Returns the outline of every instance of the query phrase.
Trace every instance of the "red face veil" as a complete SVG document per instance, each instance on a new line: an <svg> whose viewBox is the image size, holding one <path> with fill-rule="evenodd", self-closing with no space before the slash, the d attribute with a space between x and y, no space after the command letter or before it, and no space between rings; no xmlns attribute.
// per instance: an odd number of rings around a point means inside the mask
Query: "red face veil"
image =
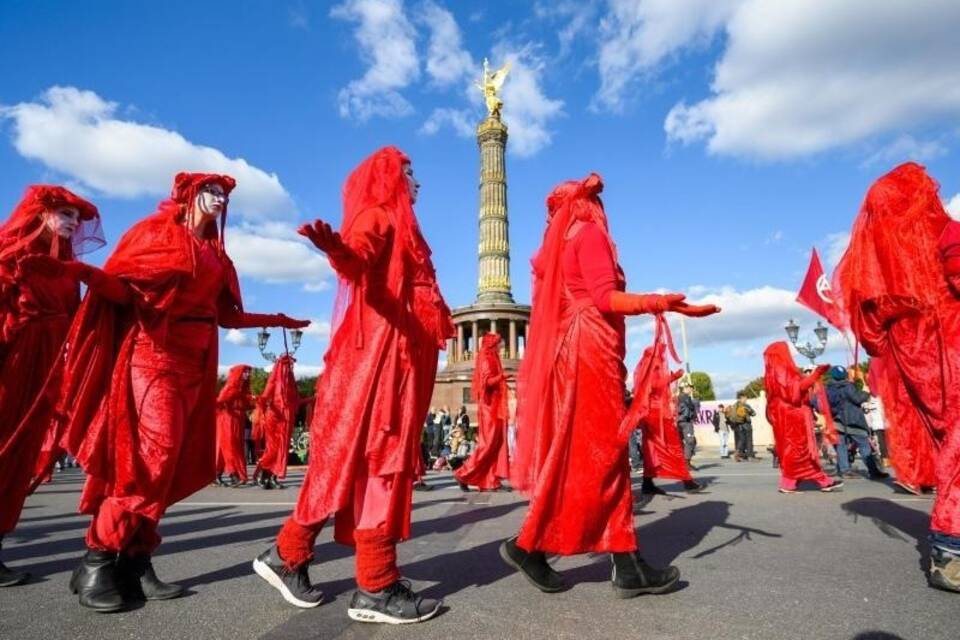
<svg viewBox="0 0 960 640"><path fill-rule="evenodd" d="M50 245L50 254L63 259L72 259L101 247L105 244L100 218L97 208L91 203L63 187L54 185L31 185L26 190L23 197L7 220L0 228L0 261L23 251L43 234L45 227L42 214L46 211L52 211L62 207L72 207L79 211L79 223L69 243L60 243L58 235L53 238Z"/></svg>
<svg viewBox="0 0 960 640"><path fill-rule="evenodd" d="M228 401L239 396L250 393L250 386L249 373L252 368L248 365L236 365L229 370L226 381L219 395L220 402Z"/></svg>

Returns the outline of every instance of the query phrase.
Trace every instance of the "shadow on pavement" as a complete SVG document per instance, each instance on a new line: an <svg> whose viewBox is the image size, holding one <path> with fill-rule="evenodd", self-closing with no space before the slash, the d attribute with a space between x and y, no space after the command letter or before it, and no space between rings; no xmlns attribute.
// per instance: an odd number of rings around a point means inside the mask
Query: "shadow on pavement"
<svg viewBox="0 0 960 640"><path fill-rule="evenodd" d="M911 538L919 554L919 567L925 575L929 564L930 550L927 536L929 532L930 516L925 512L916 510L886 499L876 498L859 498L840 505L844 512L855 519L862 517L869 519L882 533L888 537L909 542Z"/></svg>
<svg viewBox="0 0 960 640"><path fill-rule="evenodd" d="M850 639L853 640L906 640L898 635L881 631L866 631L857 634Z"/></svg>

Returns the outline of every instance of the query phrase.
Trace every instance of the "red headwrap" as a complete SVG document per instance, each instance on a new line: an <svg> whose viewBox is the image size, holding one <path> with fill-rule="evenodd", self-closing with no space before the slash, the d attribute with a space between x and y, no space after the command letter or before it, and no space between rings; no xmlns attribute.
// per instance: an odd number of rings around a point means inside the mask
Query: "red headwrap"
<svg viewBox="0 0 960 640"><path fill-rule="evenodd" d="M500 357L501 335L491 332L483 335L480 342L480 349L476 355L474 376L472 382L472 393L475 402L479 404L484 402L487 378L492 376L503 375L502 361ZM508 420L506 380L502 378L501 382L502 388L499 396L500 406L494 407L495 414L499 419Z"/></svg>
<svg viewBox="0 0 960 640"><path fill-rule="evenodd" d="M229 371L225 383L218 396L218 403L227 403L238 397L245 396L250 394L250 381L249 376L243 376L252 369L249 365L242 364L233 366Z"/></svg>
<svg viewBox="0 0 960 640"><path fill-rule="evenodd" d="M861 339L857 327L864 303L879 305L886 303L907 304L920 308L935 306L942 290L946 287L938 251L938 241L949 220L939 196L937 183L929 177L922 166L911 162L899 166L875 182L869 190L853 227L849 245L834 274L835 290L840 292L844 312Z"/></svg>
<svg viewBox="0 0 960 640"><path fill-rule="evenodd" d="M97 249L105 244L99 214L96 206L63 187L55 185L31 185L26 190L23 197L7 220L0 228L0 261L17 254L39 237L45 229L42 218L43 212L55 210L60 207L73 207L79 211L79 223L70 243L62 247L55 235L50 247L51 255L64 259L70 259Z"/></svg>

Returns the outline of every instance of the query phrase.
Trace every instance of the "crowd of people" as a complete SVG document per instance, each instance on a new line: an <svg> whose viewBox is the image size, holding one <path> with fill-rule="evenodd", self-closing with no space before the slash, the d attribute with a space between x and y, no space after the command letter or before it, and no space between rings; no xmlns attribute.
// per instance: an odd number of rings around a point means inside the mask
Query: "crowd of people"
<svg viewBox="0 0 960 640"><path fill-rule="evenodd" d="M701 318L720 312L716 306L691 304L679 293L629 293L600 195L605 185L597 174L561 183L547 197L543 241L533 260L533 299L528 340L516 383L515 447L509 456L508 378L500 361L501 337L491 332L480 339L471 391L478 419L429 407L440 352L454 330L414 208L419 189L409 157L387 146L362 161L345 180L340 231L319 219L298 231L326 255L339 280L331 337L310 423L310 458L295 507L269 546L253 560L253 571L294 607L316 608L325 596L308 574L317 535L331 522L335 541L354 548L356 589L347 608L352 620L385 623L423 622L437 614L441 602L416 594L397 567L397 544L411 534L412 492L440 460L453 467L461 489L491 491L510 485L530 498L518 533L498 547L502 560L546 594L564 590L567 579L548 562L548 555L609 553L614 593L623 598L673 591L680 579L677 567L652 567L641 553L634 526L630 456L643 466L643 492L662 493L654 478L679 479L688 492L703 489L692 476L698 403L680 368L665 313ZM61 186L32 186L0 231L0 451L0 534L14 530L26 497L63 451L75 457L87 475L78 509L90 517L84 554L69 581L82 606L102 612L119 611L135 601L177 598L184 590L158 578L150 559L160 544L159 524L167 508L226 474L234 486L246 478L245 414L254 411L253 438L263 443L255 474L262 487L282 487L293 419L300 404L290 356L278 358L262 395L251 396L249 366L234 367L217 394L217 327L304 327L307 321L244 311L238 279L224 242L231 176L180 172L169 197L121 238L102 270L77 259L103 242L97 207ZM898 478L909 488L935 487L930 584L960 592L960 387L955 380L960 271L960 225L948 221L932 180L915 164L884 177L870 192L837 275L851 329L878 365L872 368L884 407L895 417L888 444ZM822 491L836 491L849 471L848 445L856 445L874 479L885 476L869 454L863 395L841 369L800 372L785 342L777 342L764 351L767 410L781 472L780 491L792 494L802 481L814 481ZM717 433L734 433L735 461L755 460L751 408L742 396L717 417ZM625 387L625 317L653 315L655 335L633 373L629 404ZM824 437L835 446L840 479L824 474L816 440L813 407L824 417ZM28 575L0 564L0 586L20 585ZM931 254L904 262L908 240Z"/></svg>

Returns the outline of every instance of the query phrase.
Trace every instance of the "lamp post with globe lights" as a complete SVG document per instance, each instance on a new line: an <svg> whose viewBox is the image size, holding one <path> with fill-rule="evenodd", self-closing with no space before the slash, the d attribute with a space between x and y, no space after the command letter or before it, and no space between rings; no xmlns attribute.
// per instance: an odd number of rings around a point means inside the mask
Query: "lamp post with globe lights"
<svg viewBox="0 0 960 640"><path fill-rule="evenodd" d="M270 362L275 362L278 356L271 352L265 350L271 335L264 326L257 334L257 342L259 350L263 358ZM296 352L301 344L303 331L299 329L294 329L290 330L290 334L292 349L288 348L287 335L287 329L283 328L284 353L292 355Z"/></svg>
<svg viewBox="0 0 960 640"><path fill-rule="evenodd" d="M819 321L813 331L816 337L817 343L812 343L808 340L804 343L798 343L800 327L793 319L790 319L784 328L791 343L799 353L807 358L811 360L811 365L815 364L815 359L824 353L827 344L828 328Z"/></svg>

